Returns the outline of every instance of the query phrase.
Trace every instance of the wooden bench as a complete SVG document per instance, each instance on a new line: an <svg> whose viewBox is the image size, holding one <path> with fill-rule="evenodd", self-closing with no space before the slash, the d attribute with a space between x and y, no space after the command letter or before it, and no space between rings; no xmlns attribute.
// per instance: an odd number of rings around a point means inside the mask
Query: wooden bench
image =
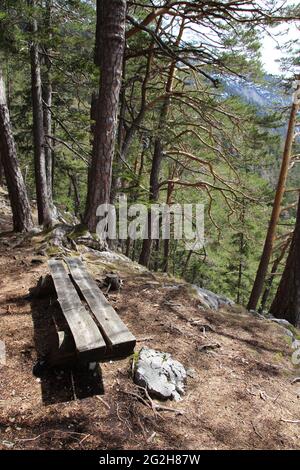
<svg viewBox="0 0 300 470"><path fill-rule="evenodd" d="M55 343L48 355L47 362L52 365L71 361L75 359L84 362L98 362L102 360L125 357L133 353L136 342L135 338L102 293L97 284L87 271L79 258L69 258L64 261L55 259L48 262L57 300L67 327L63 331L58 329Z"/></svg>

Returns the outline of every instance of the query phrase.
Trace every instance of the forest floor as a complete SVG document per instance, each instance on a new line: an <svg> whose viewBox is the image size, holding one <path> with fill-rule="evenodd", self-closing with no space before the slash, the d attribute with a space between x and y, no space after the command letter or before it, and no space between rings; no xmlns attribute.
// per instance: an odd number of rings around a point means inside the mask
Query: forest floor
<svg viewBox="0 0 300 470"><path fill-rule="evenodd" d="M300 385L290 383L300 372L291 362L292 349L282 327L269 321L256 319L238 308L216 312L199 307L199 301L189 286L182 281L140 269L136 263L124 262L117 265L93 253L83 254L88 267L94 276L101 278L105 270L117 269L125 283L119 292L108 294L109 299L127 325L137 338L137 351L144 345L169 353L186 367L195 369L194 377L188 379L185 396L182 401L164 403L175 410L156 413L136 398L139 391L132 380L130 359L100 364L99 374L65 370L53 370L46 377L36 378L31 371L36 359L36 341L38 324L33 322L31 302L25 298L29 288L35 285L39 277L47 272L47 258L36 255L39 236L30 239L4 232L10 231L10 215L4 203L0 205L0 338L6 345L6 365L0 365L0 449L295 449L300 448ZM220 349L201 353L199 346L209 343L219 343ZM45 308L41 301L40 309Z"/></svg>

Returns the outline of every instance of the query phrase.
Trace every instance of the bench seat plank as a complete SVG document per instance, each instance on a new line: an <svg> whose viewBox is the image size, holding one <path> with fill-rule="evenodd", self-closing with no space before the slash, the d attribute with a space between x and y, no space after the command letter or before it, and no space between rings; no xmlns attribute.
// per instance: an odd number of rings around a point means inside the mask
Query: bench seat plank
<svg viewBox="0 0 300 470"><path fill-rule="evenodd" d="M136 343L136 339L107 300L94 280L85 269L83 264L79 258L68 258L66 261L70 271L73 280L80 290L99 324L99 326L104 337L108 344L111 355L127 355L132 353Z"/></svg>
<svg viewBox="0 0 300 470"><path fill-rule="evenodd" d="M82 359L87 360L94 360L103 356L106 350L106 344L94 320L84 307L74 286L66 270L62 261L53 259L48 262L50 268L61 309L70 329L74 339L77 352Z"/></svg>

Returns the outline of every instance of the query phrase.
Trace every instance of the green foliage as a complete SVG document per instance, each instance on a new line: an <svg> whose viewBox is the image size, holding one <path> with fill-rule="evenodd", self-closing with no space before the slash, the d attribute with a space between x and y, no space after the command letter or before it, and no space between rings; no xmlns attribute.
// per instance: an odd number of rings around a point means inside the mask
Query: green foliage
<svg viewBox="0 0 300 470"><path fill-rule="evenodd" d="M197 24L198 35L187 33L179 45L174 44L180 19L164 19L158 42L154 36L158 22L148 24L151 34L142 30L127 41L123 82L123 112L118 136L124 137L136 123L124 163L115 157L114 170L121 178L123 191L128 195L129 201L149 205L149 180L155 144L158 139L164 149L159 181L160 187L159 202L165 202L170 179L174 184L170 199L172 203L205 203L205 248L189 255L183 241L170 240L169 271L176 276L184 276L188 281L229 296L241 303L245 303L249 294L259 259L270 214L273 192L281 156L282 136L277 130L281 128L284 116L269 110L262 114L254 107L237 98L227 96L220 82L220 76L244 76L261 85L265 80L260 61L260 31L252 25L233 20L227 15L221 18L203 16L203 23ZM46 11L44 2L39 1L35 8L27 8L27 2L17 0L6 0L0 10L0 45L4 61L10 111L20 160L30 195L35 196L32 135L32 119L28 44L33 39L39 43L44 81L49 70L53 89L52 119L53 123L52 138L47 141L52 148L54 161L54 202L61 209L80 216L84 211L87 188L87 169L91 154L92 139L90 110L91 94L98 90L99 72L93 61L95 26L95 1L79 0L55 0L51 15L51 25L46 26ZM129 14L141 22L153 9L150 1L140 0L137 5L129 4ZM166 97L166 85L171 62L177 54L176 64L165 122L161 126L161 116ZM163 242L153 250L151 267L157 269L163 268ZM129 254L136 260L141 248L141 240L130 244ZM34 17L38 23L38 32L33 38L28 22ZM285 223L293 224L294 210L286 214ZM116 156L122 153L122 137L116 146ZM298 168L291 180L291 186L300 177ZM293 195L288 193L285 203L293 203ZM284 234L286 228L281 226L278 235ZM138 119L144 105L143 116Z"/></svg>

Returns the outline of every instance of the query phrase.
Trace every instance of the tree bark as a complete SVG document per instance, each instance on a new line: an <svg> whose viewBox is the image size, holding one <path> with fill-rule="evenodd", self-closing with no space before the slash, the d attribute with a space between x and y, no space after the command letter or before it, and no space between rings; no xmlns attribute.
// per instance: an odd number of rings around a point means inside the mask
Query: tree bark
<svg viewBox="0 0 300 470"><path fill-rule="evenodd" d="M274 261L271 270L269 278L267 280L265 289L263 293L261 303L258 312L262 314L265 309L271 290L274 278L276 274L281 262L284 257L287 250L290 244L291 239L288 239L286 243L284 245L280 254Z"/></svg>
<svg viewBox="0 0 300 470"><path fill-rule="evenodd" d="M265 279L267 272L270 259L272 253L277 224L278 222L281 210L281 205L285 189L294 137L296 119L299 108L299 98L300 86L298 81L298 86L294 96L295 98L291 109L288 127L280 172L270 221L261 258L258 268L247 308L255 310L263 289Z"/></svg>
<svg viewBox="0 0 300 470"><path fill-rule="evenodd" d="M153 204L157 202L159 197L159 177L163 155L163 142L160 136L155 139L151 171L150 176L150 189L149 202ZM166 95L161 109L159 121L159 130L162 132L166 124L171 99L169 95L171 92L173 87L173 83L177 60L173 59L170 65L166 86ZM151 231L151 213L149 210L148 215L148 236L143 241L142 248L139 259L139 263L147 267L149 264L151 253L152 242ZM179 47L184 30L185 20L183 19L181 23L175 45Z"/></svg>
<svg viewBox="0 0 300 470"><path fill-rule="evenodd" d="M270 309L270 313L277 318L283 318L287 320L296 327L300 327L300 197L299 195L298 206L296 224L290 248L286 263L285 268L274 299Z"/></svg>
<svg viewBox="0 0 300 470"><path fill-rule="evenodd" d="M45 67L46 65L45 78L43 84L43 91L44 111L43 115L44 123L44 133L47 137L52 135L52 117L51 113L52 103L52 89L51 66L51 61L49 60L48 53L50 52L48 44L44 47L45 53ZM53 159L51 146L47 142L44 148L45 154L45 163L46 169L47 187L49 200L49 204L52 205L53 193L52 189L53 177ZM48 41L52 40L51 39L52 15L52 0L46 0L46 4L45 23L46 32Z"/></svg>
<svg viewBox="0 0 300 470"><path fill-rule="evenodd" d="M31 25L31 29L33 37L30 46L31 70L32 105L33 117L33 130L34 152L35 173L36 191L39 224L46 226L50 226L52 222L49 200L47 181L45 157L45 144L44 121L43 108L42 91L41 72L39 50L39 46L36 40L35 36L38 30L37 21L33 18ZM33 7L36 5L36 0L29 0L29 5Z"/></svg>
<svg viewBox="0 0 300 470"><path fill-rule="evenodd" d="M23 231L29 231L33 226L30 204L28 198L26 189L17 157L16 147L12 132L9 112L6 100L5 87L2 72L0 67L0 146L1 160L3 167L12 211L13 221L13 225L14 231L22 232Z"/></svg>
<svg viewBox="0 0 300 470"><path fill-rule="evenodd" d="M69 172L69 176L74 192L74 212L76 217L79 216L81 221L82 217L80 213L80 206L81 202L80 199L80 195L78 187L78 183L77 176L71 172Z"/></svg>
<svg viewBox="0 0 300 470"><path fill-rule="evenodd" d="M123 165L122 159L124 159L124 155L122 155L122 147L124 139L125 131L124 125L125 117L125 88L121 86L120 95L119 102L120 100L120 108L118 121L117 138L117 149L112 171L112 178L110 198L110 202L113 204L118 193L121 189L123 184L121 176ZM125 61L123 55L122 77L124 82L125 76Z"/></svg>
<svg viewBox="0 0 300 470"><path fill-rule="evenodd" d="M87 201L86 205L85 222L93 233L96 229L97 221L96 211L99 204L109 203L110 198L112 171L112 165L117 127L117 121L119 98L121 86L123 58L125 43L126 0L97 0L96 61L100 67L99 100L98 98L92 160L89 172Z"/></svg>
<svg viewBox="0 0 300 470"><path fill-rule="evenodd" d="M4 172L1 156L0 154L0 186L3 186L4 182Z"/></svg>

